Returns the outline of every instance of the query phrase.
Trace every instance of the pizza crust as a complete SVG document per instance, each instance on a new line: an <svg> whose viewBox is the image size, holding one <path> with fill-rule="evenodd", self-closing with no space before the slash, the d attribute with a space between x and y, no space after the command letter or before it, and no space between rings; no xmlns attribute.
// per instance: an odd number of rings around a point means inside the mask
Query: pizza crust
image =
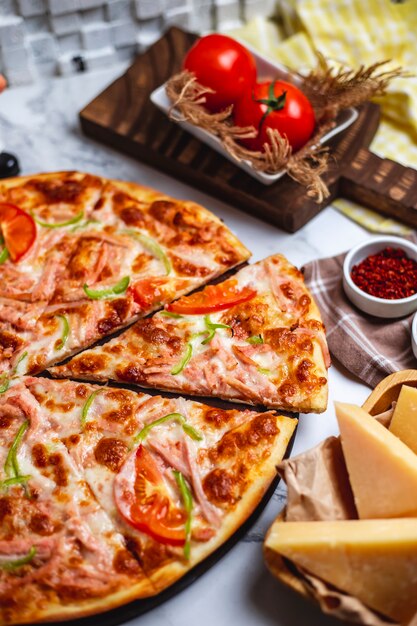
<svg viewBox="0 0 417 626"><path fill-rule="evenodd" d="M158 592L149 579L145 578L127 589L120 590L112 594L102 598L96 598L72 604L65 604L51 603L44 609L36 611L25 619L13 623L20 624L45 623L59 621L66 621L96 615L119 607L136 600L148 598L153 596ZM10 625L10 622L0 622L0 626L5 626Z"/></svg>

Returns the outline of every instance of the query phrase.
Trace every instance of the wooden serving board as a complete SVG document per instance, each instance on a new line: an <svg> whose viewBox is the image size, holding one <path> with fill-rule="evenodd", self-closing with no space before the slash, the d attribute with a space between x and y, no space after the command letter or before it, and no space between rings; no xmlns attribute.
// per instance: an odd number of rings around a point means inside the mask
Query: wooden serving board
<svg viewBox="0 0 417 626"><path fill-rule="evenodd" d="M417 171L389 160L380 158L368 150L379 124L379 108L374 104L368 103L361 108L358 120L348 129L329 142L333 156L329 170L324 177L330 191L330 197L320 205L307 197L305 189L287 176L268 187L262 184L172 122L149 101L149 94L180 69L185 54L197 36L174 27L142 55L138 56L130 68L80 112L81 127L86 134L145 162L208 193L226 201L289 232L295 232L316 215L336 197L341 196L358 202L387 215L395 217L417 228Z"/></svg>

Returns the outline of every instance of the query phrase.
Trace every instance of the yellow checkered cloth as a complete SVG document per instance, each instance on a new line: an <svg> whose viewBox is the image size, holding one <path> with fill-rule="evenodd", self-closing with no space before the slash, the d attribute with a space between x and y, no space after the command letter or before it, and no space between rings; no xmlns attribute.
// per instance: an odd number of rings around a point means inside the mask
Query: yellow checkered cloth
<svg viewBox="0 0 417 626"><path fill-rule="evenodd" d="M367 65L386 59L391 59L390 67L400 66L411 73L416 72L417 44L417 0L405 0L401 3L385 0L281 0L278 5L279 27L258 17L241 29L232 33L248 41L263 53L294 69L310 68L316 65L315 48L332 61L354 68L362 64ZM373 152L417 169L417 77L394 79L388 88L386 96L378 101L382 110L381 124L371 146ZM410 230L369 210L362 209L353 203L340 199L332 203L344 213L370 230L384 232L406 233Z"/></svg>

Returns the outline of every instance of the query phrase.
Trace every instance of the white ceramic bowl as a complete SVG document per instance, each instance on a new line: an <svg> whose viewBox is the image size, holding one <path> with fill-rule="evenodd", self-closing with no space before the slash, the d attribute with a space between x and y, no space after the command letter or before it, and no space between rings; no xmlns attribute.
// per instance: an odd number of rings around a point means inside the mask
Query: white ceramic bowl
<svg viewBox="0 0 417 626"><path fill-rule="evenodd" d="M182 119L181 115L174 109L171 115L171 119L197 138L205 143L256 179L266 185L270 185L282 177L287 171L283 170L275 174L269 174L255 170L249 161L239 161L227 152L218 138L214 135ZM261 55L245 42L240 42L251 52L256 62L258 81L275 78L290 81L299 84L302 80L289 72L288 68L278 63L270 61ZM358 113L355 108L351 107L341 111L338 116L336 126L327 133L319 140L319 144L323 144L331 138L347 128L357 119ZM172 104L166 95L165 83L152 92L150 96L151 102L168 116Z"/></svg>
<svg viewBox="0 0 417 626"><path fill-rule="evenodd" d="M417 314L415 314L413 318L411 329L411 333L412 349L415 357L417 360Z"/></svg>
<svg viewBox="0 0 417 626"><path fill-rule="evenodd" d="M417 310L417 293L409 297L393 300L389 300L375 297L364 292L354 283L351 277L352 268L370 255L378 252L388 247L402 248L406 252L408 257L417 261L417 245L416 245L405 239L393 236L382 236L369 240L353 248L346 256L343 267L343 285L345 293L352 303L364 312L377 317L386 318L396 318L406 316Z"/></svg>

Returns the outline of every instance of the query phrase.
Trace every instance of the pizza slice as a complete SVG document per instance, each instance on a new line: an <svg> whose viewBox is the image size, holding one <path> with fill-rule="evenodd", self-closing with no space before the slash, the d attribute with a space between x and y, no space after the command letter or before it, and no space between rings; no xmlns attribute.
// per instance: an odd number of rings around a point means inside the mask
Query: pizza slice
<svg viewBox="0 0 417 626"><path fill-rule="evenodd" d="M101 381L114 380L192 395L215 396L225 399L299 412L320 412L325 410L327 403L327 369L330 363L324 328L317 306L305 286L301 273L279 254L243 268L228 280L176 301L152 317L141 320L116 338L103 345L84 352L63 365L51 368L52 376Z"/></svg>
<svg viewBox="0 0 417 626"><path fill-rule="evenodd" d="M25 384L42 408L57 435L69 451L72 459L131 551L141 562L146 574L158 591L166 588L224 543L249 517L276 476L276 465L283 457L296 426L297 420L279 415L272 411L261 413L249 410L225 410L178 398L170 399L116 388L102 387L90 384L28 377Z"/></svg>
<svg viewBox="0 0 417 626"><path fill-rule="evenodd" d="M144 572L137 558L127 549L124 538L115 528L109 516L98 503L85 479L65 446L50 425L45 411L25 383L20 381L14 383L0 398L0 624L16 624L70 619L104 611L134 599L154 595L156 589Z"/></svg>
<svg viewBox="0 0 417 626"><path fill-rule="evenodd" d="M78 172L59 172L4 180L0 182L0 371L10 376L24 372L36 373L53 363L79 351L120 328L206 283L247 259L251 255L219 218L195 203L176 200L156 191L131 183L110 180Z"/></svg>

